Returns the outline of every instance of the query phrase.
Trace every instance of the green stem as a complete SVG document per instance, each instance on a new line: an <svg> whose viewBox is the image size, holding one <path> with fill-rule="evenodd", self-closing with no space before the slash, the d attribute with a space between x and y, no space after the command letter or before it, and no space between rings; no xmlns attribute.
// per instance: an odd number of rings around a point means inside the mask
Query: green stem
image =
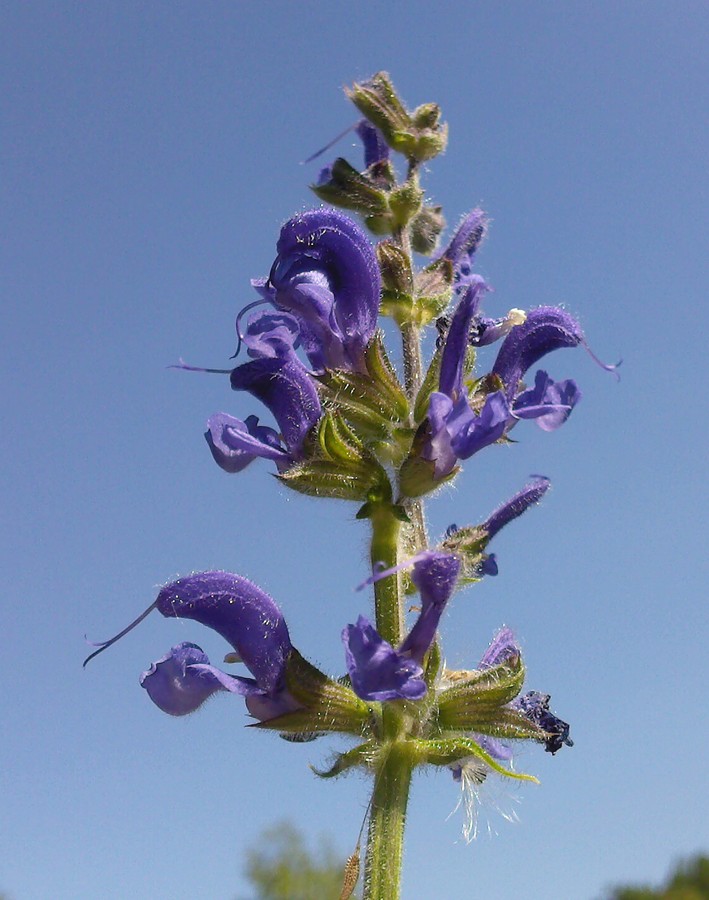
<svg viewBox="0 0 709 900"><path fill-rule="evenodd" d="M404 387L413 411L414 404L423 380L423 367L421 351L420 332L418 326L411 323L405 323L401 325L402 336L404 371Z"/></svg>
<svg viewBox="0 0 709 900"><path fill-rule="evenodd" d="M407 729L402 703L382 703L381 736L384 743L376 772L371 805L365 865L363 900L399 900L406 812L413 766L405 738ZM403 600L400 577L398 573L375 582L376 626L381 636L396 648L403 639ZM371 559L373 568L383 563L387 569L396 566L404 548L401 524L391 505L381 504L371 516L372 526ZM404 323L401 328L402 333L405 389L412 412L423 378L420 328L412 323ZM406 505L411 521L409 541L417 550L427 547L427 541L423 506L420 501L411 501ZM394 234L394 239L411 260L411 243L408 226ZM416 177L417 163L410 162L407 180L413 181Z"/></svg>
<svg viewBox="0 0 709 900"><path fill-rule="evenodd" d="M390 749L377 773L372 801L365 866L363 900L399 900L406 811L412 771L411 761L405 751L405 744L394 743Z"/></svg>
<svg viewBox="0 0 709 900"><path fill-rule="evenodd" d="M402 640L403 626L403 614L400 596L400 579L398 572L374 582L376 628L382 637L393 646L397 646ZM373 513L371 517L372 528L371 553L372 572L376 572L378 568L392 568L398 564L401 523L394 515L392 507L387 504L381 504Z"/></svg>

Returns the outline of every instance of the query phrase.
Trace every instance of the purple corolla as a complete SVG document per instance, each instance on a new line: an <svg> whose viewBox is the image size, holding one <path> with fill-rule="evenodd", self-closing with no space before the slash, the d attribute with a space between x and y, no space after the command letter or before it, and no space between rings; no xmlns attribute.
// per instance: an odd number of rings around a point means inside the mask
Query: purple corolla
<svg viewBox="0 0 709 900"><path fill-rule="evenodd" d="M458 226L445 250L438 257L438 261L446 259L453 265L454 286L457 293L461 293L474 281L475 277L472 273L472 265L475 255L487 232L488 218L481 208L476 208L466 215Z"/></svg>
<svg viewBox="0 0 709 900"><path fill-rule="evenodd" d="M218 632L235 650L234 659L247 665L252 677L232 676L211 665L209 659L197 645L185 642L175 646L140 677L140 683L155 704L166 713L179 716L193 712L216 692L224 691L243 695L250 713L263 722L299 707L285 689L285 666L292 648L287 627L280 610L271 597L247 579L229 572L209 571L188 576L168 584L161 589L155 601L136 621L114 638L103 643L87 661L119 639L155 608L165 617L191 619Z"/></svg>
<svg viewBox="0 0 709 900"><path fill-rule="evenodd" d="M577 347L585 341L579 324L569 313L558 307L540 307L529 312L524 323L513 329L506 337L501 346L492 370L505 386L505 393L515 418L535 418L543 430L553 430L563 424L582 395L575 382L571 379L556 383L542 370L536 373L534 388L520 390L520 384L526 372L543 357L554 350Z"/></svg>
<svg viewBox="0 0 709 900"><path fill-rule="evenodd" d="M433 642L442 613L455 588L460 570L460 561L455 555L434 551L425 551L415 558L412 579L421 594L421 609L417 621L397 651L385 641L365 617L360 616L356 624L347 626L342 633L348 669L354 690L362 699L382 701L399 699L418 700L426 694L426 686L422 676L424 657ZM397 570L377 573L377 579Z"/></svg>
<svg viewBox="0 0 709 900"><path fill-rule="evenodd" d="M365 170L379 163L384 163L388 161L390 154L390 150L380 130L374 126L365 119L361 119L356 125L348 128L346 132L337 136L334 140L311 156L306 162L316 158L329 149L342 137L354 128L363 145ZM317 185L327 184L332 178L333 172L333 163L322 168L318 176Z"/></svg>
<svg viewBox="0 0 709 900"><path fill-rule="evenodd" d="M492 373L503 386L489 393L475 410L470 404L464 382L464 365L471 327L486 286L481 276L472 276L453 316L441 359L439 390L431 395L428 413L429 435L423 451L424 458L434 462L434 477L439 480L452 472L458 460L465 459L501 438L521 418L535 418L543 430L552 430L562 425L581 396L574 381L554 383L545 372L538 371L533 389L525 390L520 381L527 369L547 353L565 346L576 346L583 340L578 323L565 311L549 306L529 312L525 322L512 328L501 345Z"/></svg>
<svg viewBox="0 0 709 900"><path fill-rule="evenodd" d="M452 320L441 359L439 391L432 393L429 403L428 418L430 434L424 449L424 458L434 462L434 477L439 480L451 472L459 459L467 459L479 450L502 437L510 418L509 402L503 390L489 394L479 412L474 411L469 403L464 383L464 366L470 326L486 287L484 280L479 276L474 276L463 294Z"/></svg>
<svg viewBox="0 0 709 900"><path fill-rule="evenodd" d="M573 741L569 738L570 726L549 711L550 695L531 691L511 701L509 705L543 730L547 734L544 740L545 750L554 754L564 745L573 746ZM498 665L521 653L520 648L512 631L507 627L503 627L495 635L491 643L483 655L478 668L483 671ZM495 741L493 756L498 759L511 758L513 752L502 741Z"/></svg>
<svg viewBox="0 0 709 900"><path fill-rule="evenodd" d="M249 336L249 351L255 355L260 349L273 350L273 355L263 354L231 371L231 385L234 390L245 390L263 402L273 415L280 429L280 433L267 426L260 425L257 416L249 416L244 422L225 413L217 413L208 420L206 438L216 462L226 471L231 473L240 471L257 457L274 460L279 471L283 471L300 458L304 440L311 428L320 418L322 410L317 391L312 378L294 352L288 339L294 333L288 328L289 322L279 320L268 333L264 332Z"/></svg>
<svg viewBox="0 0 709 900"><path fill-rule="evenodd" d="M322 208L308 211L292 218L282 227L277 246L278 254L268 279L260 288L260 293L279 310L290 314L297 320L300 331L300 342L313 368L319 371L340 368L355 370L361 369L363 353L376 328L380 296L380 275L375 252L365 232L351 219L339 211Z"/></svg>

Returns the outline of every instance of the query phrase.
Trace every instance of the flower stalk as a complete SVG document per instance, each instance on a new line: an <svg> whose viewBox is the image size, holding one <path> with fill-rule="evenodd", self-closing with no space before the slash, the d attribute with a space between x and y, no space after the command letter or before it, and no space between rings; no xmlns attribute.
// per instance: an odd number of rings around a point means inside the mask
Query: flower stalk
<svg viewBox="0 0 709 900"><path fill-rule="evenodd" d="M383 756L383 762L376 774L371 806L364 876L363 900L398 900L400 893L401 872L403 857L405 822L412 771L412 763L404 742L394 742Z"/></svg>

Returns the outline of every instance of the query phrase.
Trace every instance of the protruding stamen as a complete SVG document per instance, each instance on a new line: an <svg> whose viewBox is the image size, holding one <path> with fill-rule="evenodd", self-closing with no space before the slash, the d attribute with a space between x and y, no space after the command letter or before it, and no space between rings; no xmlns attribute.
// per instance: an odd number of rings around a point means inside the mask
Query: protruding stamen
<svg viewBox="0 0 709 900"><path fill-rule="evenodd" d="M171 368L189 371L217 374L231 374L232 369L225 370L192 366L187 364L180 358L177 364L170 365L166 368Z"/></svg>
<svg viewBox="0 0 709 900"><path fill-rule="evenodd" d="M83 667L85 667L89 661L101 653L110 646L115 643L129 632L146 618L156 607L158 601L155 601L138 617L130 624L120 632L109 640L102 642L89 642L90 644L99 648L90 654L83 662Z"/></svg>
<svg viewBox="0 0 709 900"><path fill-rule="evenodd" d="M239 354L244 337L241 331L240 326L241 320L245 313L259 306L264 305L269 303L269 301L263 298L248 304L238 313L235 325L238 341L236 351L230 358L235 359Z"/></svg>
<svg viewBox="0 0 709 900"><path fill-rule="evenodd" d="M308 164L319 157L337 143L349 133L355 129L358 123L353 123L340 133L323 147L311 155L300 163L302 165Z"/></svg>
<svg viewBox="0 0 709 900"><path fill-rule="evenodd" d="M581 341L584 348L592 359L603 369L613 374L617 381L620 381L620 375L617 371L623 361L621 358L616 364L606 364L598 357L597 357L588 344L585 339Z"/></svg>

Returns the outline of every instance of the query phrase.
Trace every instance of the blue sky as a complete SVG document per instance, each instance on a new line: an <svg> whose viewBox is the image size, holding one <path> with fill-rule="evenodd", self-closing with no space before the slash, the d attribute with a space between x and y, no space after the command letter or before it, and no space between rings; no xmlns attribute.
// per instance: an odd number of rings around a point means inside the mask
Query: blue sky
<svg viewBox="0 0 709 900"><path fill-rule="evenodd" d="M250 577L277 598L299 650L335 675L344 669L339 630L367 608L368 598L351 590L365 576L366 533L351 504L312 501L280 488L263 464L231 478L214 466L201 434L207 417L218 409L243 417L256 403L229 391L227 379L166 369L181 356L196 365L228 366L236 311L253 297L248 279L268 273L281 221L313 203L306 186L318 170L298 163L355 119L340 87L386 68L409 104L437 100L450 126L450 150L426 174L426 186L452 222L480 203L494 220L478 266L495 288L496 310L561 302L581 319L591 346L605 360L625 359L619 385L580 351L552 359L551 376L577 378L585 397L567 425L554 435L520 427L514 448L492 448L471 460L458 484L430 505L431 531L481 519L538 471L555 484L544 503L496 541L501 574L458 596L441 627L450 666L473 666L497 625L512 625L524 644L531 686L553 693L556 711L571 722L576 746L553 758L531 747L518 762L543 782L520 790L519 825L489 814L498 836L462 844L456 786L444 771L420 775L411 798L404 898L592 898L613 881L659 879L676 856L708 848L706 754L706 446L707 291L709 14L705 3L261 3L125 3L4 3L0 71L3 242L2 303L2 630L6 655L2 687L0 886L15 900L228 898L245 891L242 850L276 819L289 818L351 852L368 798L364 779L318 782L307 767L325 761L337 742L295 746L249 730L241 702L222 696L183 721L160 715L137 685L139 673L179 640L195 640L217 660L225 649L220 639L190 623L152 618L83 672L84 633L97 640L116 632L152 601L158 585L192 569L227 568ZM350 137L337 150L355 157Z"/></svg>

